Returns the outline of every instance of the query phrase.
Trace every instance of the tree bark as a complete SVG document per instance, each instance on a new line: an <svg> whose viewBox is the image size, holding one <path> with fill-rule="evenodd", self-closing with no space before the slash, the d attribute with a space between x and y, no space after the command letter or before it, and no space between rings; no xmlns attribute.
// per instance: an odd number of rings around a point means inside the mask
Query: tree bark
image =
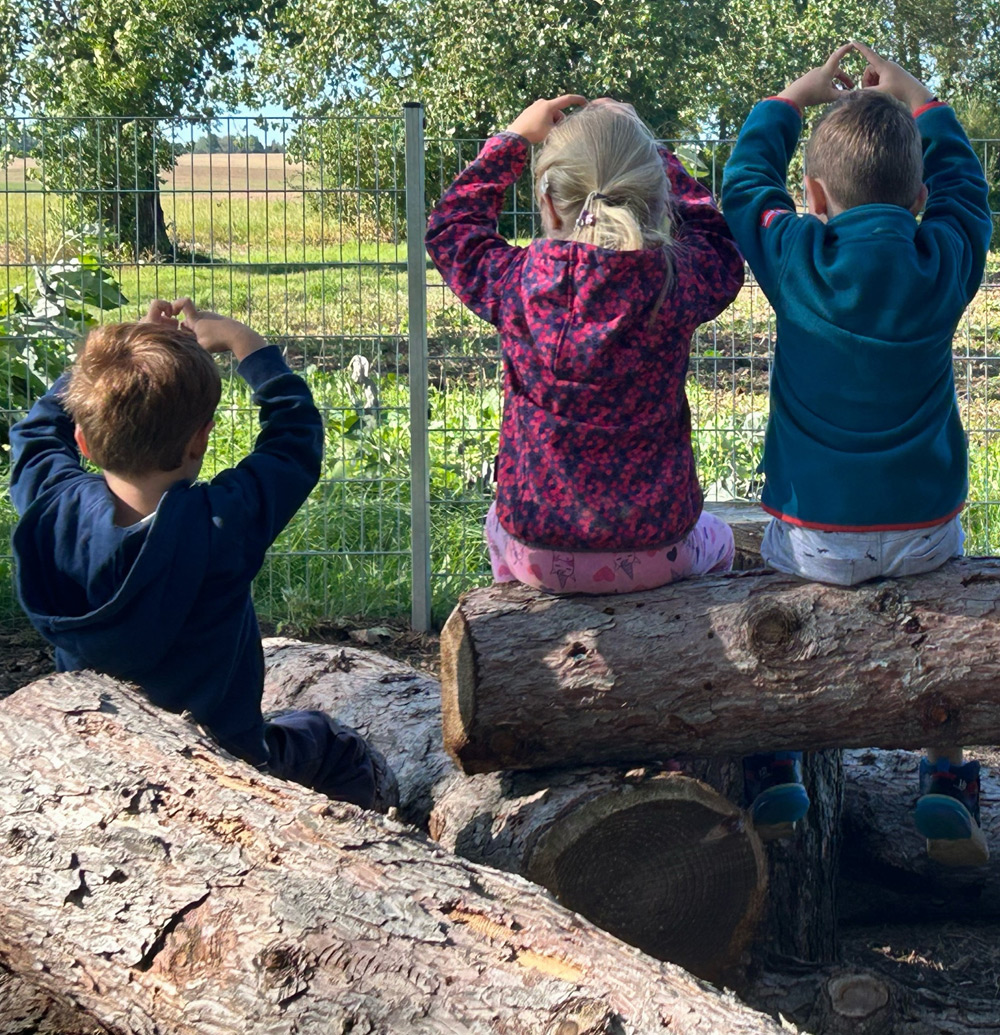
<svg viewBox="0 0 1000 1035"><path fill-rule="evenodd" d="M6 906L0 918L0 951L19 973L43 988L65 995L117 1034L306 1035L339 1031L489 1033L778 1033L777 1025L726 996L713 993L681 971L634 951L567 911L524 881L449 856L390 821L267 776L221 754L186 721L153 708L139 695L105 677L53 675L0 702L0 883Z"/></svg>
<svg viewBox="0 0 1000 1035"><path fill-rule="evenodd" d="M749 990L751 1001L767 1012L789 1019L805 1031L825 1035L995 1035L1000 1028L995 1000L963 996L959 1001L926 988L905 986L884 974L838 966L814 968L800 966L797 971L767 972Z"/></svg>
<svg viewBox="0 0 1000 1035"><path fill-rule="evenodd" d="M399 783L398 817L426 830L433 805L435 788L455 772L454 764L444 751L441 730L440 684L436 679L409 666L373 652L350 647L320 645L282 638L264 639L265 675L263 710L318 709L329 713L357 730L385 755Z"/></svg>
<svg viewBox="0 0 1000 1035"><path fill-rule="evenodd" d="M838 752L815 753L807 759L806 778L813 805L796 838L761 849L758 837L746 829L741 808L743 774L740 759L686 760L664 769L654 766L632 769L597 767L462 776L445 755L441 741L439 684L434 679L380 655L355 649L266 639L265 707L320 707L361 730L385 755L398 774L402 816L429 831L443 846L474 861L521 874L551 890L561 902L652 955L681 964L698 975L740 987L747 959L747 946L767 905L763 939L753 954L787 955L817 963L835 959L834 883L838 856L841 773ZM766 856L775 878L765 902Z"/></svg>
<svg viewBox="0 0 1000 1035"><path fill-rule="evenodd" d="M685 754L746 754L756 750L874 745L900 747L995 741L998 727L994 698L1000 675L1000 559L957 559L930 574L845 588L802 582L776 573L713 576L626 596L556 598L515 584L477 589L464 595L442 632L443 719L446 748L467 772L589 763L640 763Z"/></svg>
<svg viewBox="0 0 1000 1035"><path fill-rule="evenodd" d="M112 1035L108 1029L81 1010L51 993L40 990L0 964L0 1035Z"/></svg>
<svg viewBox="0 0 1000 1035"><path fill-rule="evenodd" d="M748 947L757 932L766 901L767 872L764 848L741 810L707 784L675 771L594 769L495 774L467 777L457 773L439 789L429 831L443 846L473 860L522 874L552 892L561 903L654 957L674 962L700 977L737 988L744 983Z"/></svg>

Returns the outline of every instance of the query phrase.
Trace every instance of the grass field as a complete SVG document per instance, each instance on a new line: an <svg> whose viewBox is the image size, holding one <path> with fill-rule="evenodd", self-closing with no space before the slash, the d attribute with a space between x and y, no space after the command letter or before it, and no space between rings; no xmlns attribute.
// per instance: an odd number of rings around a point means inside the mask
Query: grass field
<svg viewBox="0 0 1000 1035"><path fill-rule="evenodd" d="M243 319L283 346L293 365L307 372L327 419L327 456L323 482L276 546L256 588L261 615L304 628L335 614L404 615L409 612L410 534L409 370L406 246L402 229L375 232L370 198L338 194L335 205L311 188L312 174L277 155L184 156L164 179L163 205L171 236L182 252L180 261L139 261L106 253L129 303L103 319L130 319L140 314L150 298L189 295L200 304ZM479 530L490 496L489 470L496 449L499 408L497 341L491 329L464 309L428 268L429 433L435 613L442 618L460 590L489 576ZM710 498L752 498L760 488L756 471L767 413L767 370L775 330L770 309L760 290L749 284L729 311L699 331L693 343L689 389L702 482ZM970 552L1000 552L1000 402L995 375L1000 358L1000 286L995 259L990 262L989 280L967 312L956 338L956 379L972 455L970 506L966 513ZM0 192L0 295L33 282L37 267L57 262L76 252L69 200L41 192L23 162L7 166L7 193ZM206 475L237 461L252 445L256 414L236 382L219 415ZM355 355L367 359L379 398L374 409L348 371ZM0 534L5 538L11 519L9 504L0 495ZM13 613L13 602L0 599L0 615ZM10 562L0 549L0 582Z"/></svg>

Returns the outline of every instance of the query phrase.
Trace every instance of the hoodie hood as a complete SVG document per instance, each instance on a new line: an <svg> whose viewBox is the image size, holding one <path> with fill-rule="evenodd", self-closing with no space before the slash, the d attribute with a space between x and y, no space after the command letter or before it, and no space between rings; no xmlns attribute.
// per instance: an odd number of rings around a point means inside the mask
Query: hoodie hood
<svg viewBox="0 0 1000 1035"><path fill-rule="evenodd" d="M204 496L182 481L166 492L153 516L125 529L114 525L114 501L102 477L96 475L80 478L70 493L58 488L43 494L31 504L14 531L13 544L18 561L16 576L18 596L33 625L62 652L72 657L77 667L88 666L130 680L141 681L143 673L159 664L190 616L208 564L208 521L186 511L205 506Z"/></svg>
<svg viewBox="0 0 1000 1035"><path fill-rule="evenodd" d="M594 415L591 395L603 394L606 381L630 376L640 355L655 347L663 332L650 316L662 295L661 310L668 307L669 289L665 290L669 271L666 253L661 249L617 251L571 241L548 239L534 242L527 251L521 272L521 290L517 301L530 344L525 348L512 347L508 351L512 365L528 383L541 379L578 384L591 420ZM555 394L542 392L538 403L572 411L572 398L562 390Z"/></svg>

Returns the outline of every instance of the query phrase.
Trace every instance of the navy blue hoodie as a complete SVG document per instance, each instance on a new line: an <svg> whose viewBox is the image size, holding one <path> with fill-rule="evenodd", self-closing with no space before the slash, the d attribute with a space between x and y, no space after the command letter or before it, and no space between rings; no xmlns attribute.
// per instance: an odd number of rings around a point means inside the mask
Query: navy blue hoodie
<svg viewBox="0 0 1000 1035"><path fill-rule="evenodd" d="M84 471L74 439L74 423L60 401L69 377L66 373L11 432L11 496L20 518L12 537L19 599L33 625L55 648L59 671L90 668L140 685L154 703L172 711L188 711L232 752L256 764L267 760L261 712L263 658L250 588L271 543L300 507L318 480L323 446L322 422L305 381L290 371L276 346L269 346L246 357L237 370L254 391L254 401L260 408L261 429L251 455L207 484L178 481L163 496L154 514L133 526L115 526L113 497L103 477Z"/></svg>

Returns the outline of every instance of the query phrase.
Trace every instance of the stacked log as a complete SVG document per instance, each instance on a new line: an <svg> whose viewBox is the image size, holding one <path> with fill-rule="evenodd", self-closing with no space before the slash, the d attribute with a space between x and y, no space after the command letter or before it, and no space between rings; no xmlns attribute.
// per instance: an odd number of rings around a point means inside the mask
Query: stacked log
<svg viewBox="0 0 1000 1035"><path fill-rule="evenodd" d="M466 772L619 762L634 764L688 754L741 754L780 748L899 747L994 742L1000 730L994 699L1000 674L1000 559L955 559L933 573L847 588L808 583L771 572L708 577L627 596L555 597L512 583L467 592L442 630L442 669L444 745Z"/></svg>
<svg viewBox="0 0 1000 1035"><path fill-rule="evenodd" d="M656 766L633 769L598 768L463 776L450 762L441 743L440 687L436 680L396 662L350 648L317 646L286 640L265 640L267 668L264 706L321 708L361 730L385 755L400 779L400 815L428 831L444 847L474 861L517 873L547 888L563 903L629 943L709 979L737 984L766 899L766 859L758 836L746 826L742 811L702 780ZM692 770L719 786L736 781L720 767Z"/></svg>

